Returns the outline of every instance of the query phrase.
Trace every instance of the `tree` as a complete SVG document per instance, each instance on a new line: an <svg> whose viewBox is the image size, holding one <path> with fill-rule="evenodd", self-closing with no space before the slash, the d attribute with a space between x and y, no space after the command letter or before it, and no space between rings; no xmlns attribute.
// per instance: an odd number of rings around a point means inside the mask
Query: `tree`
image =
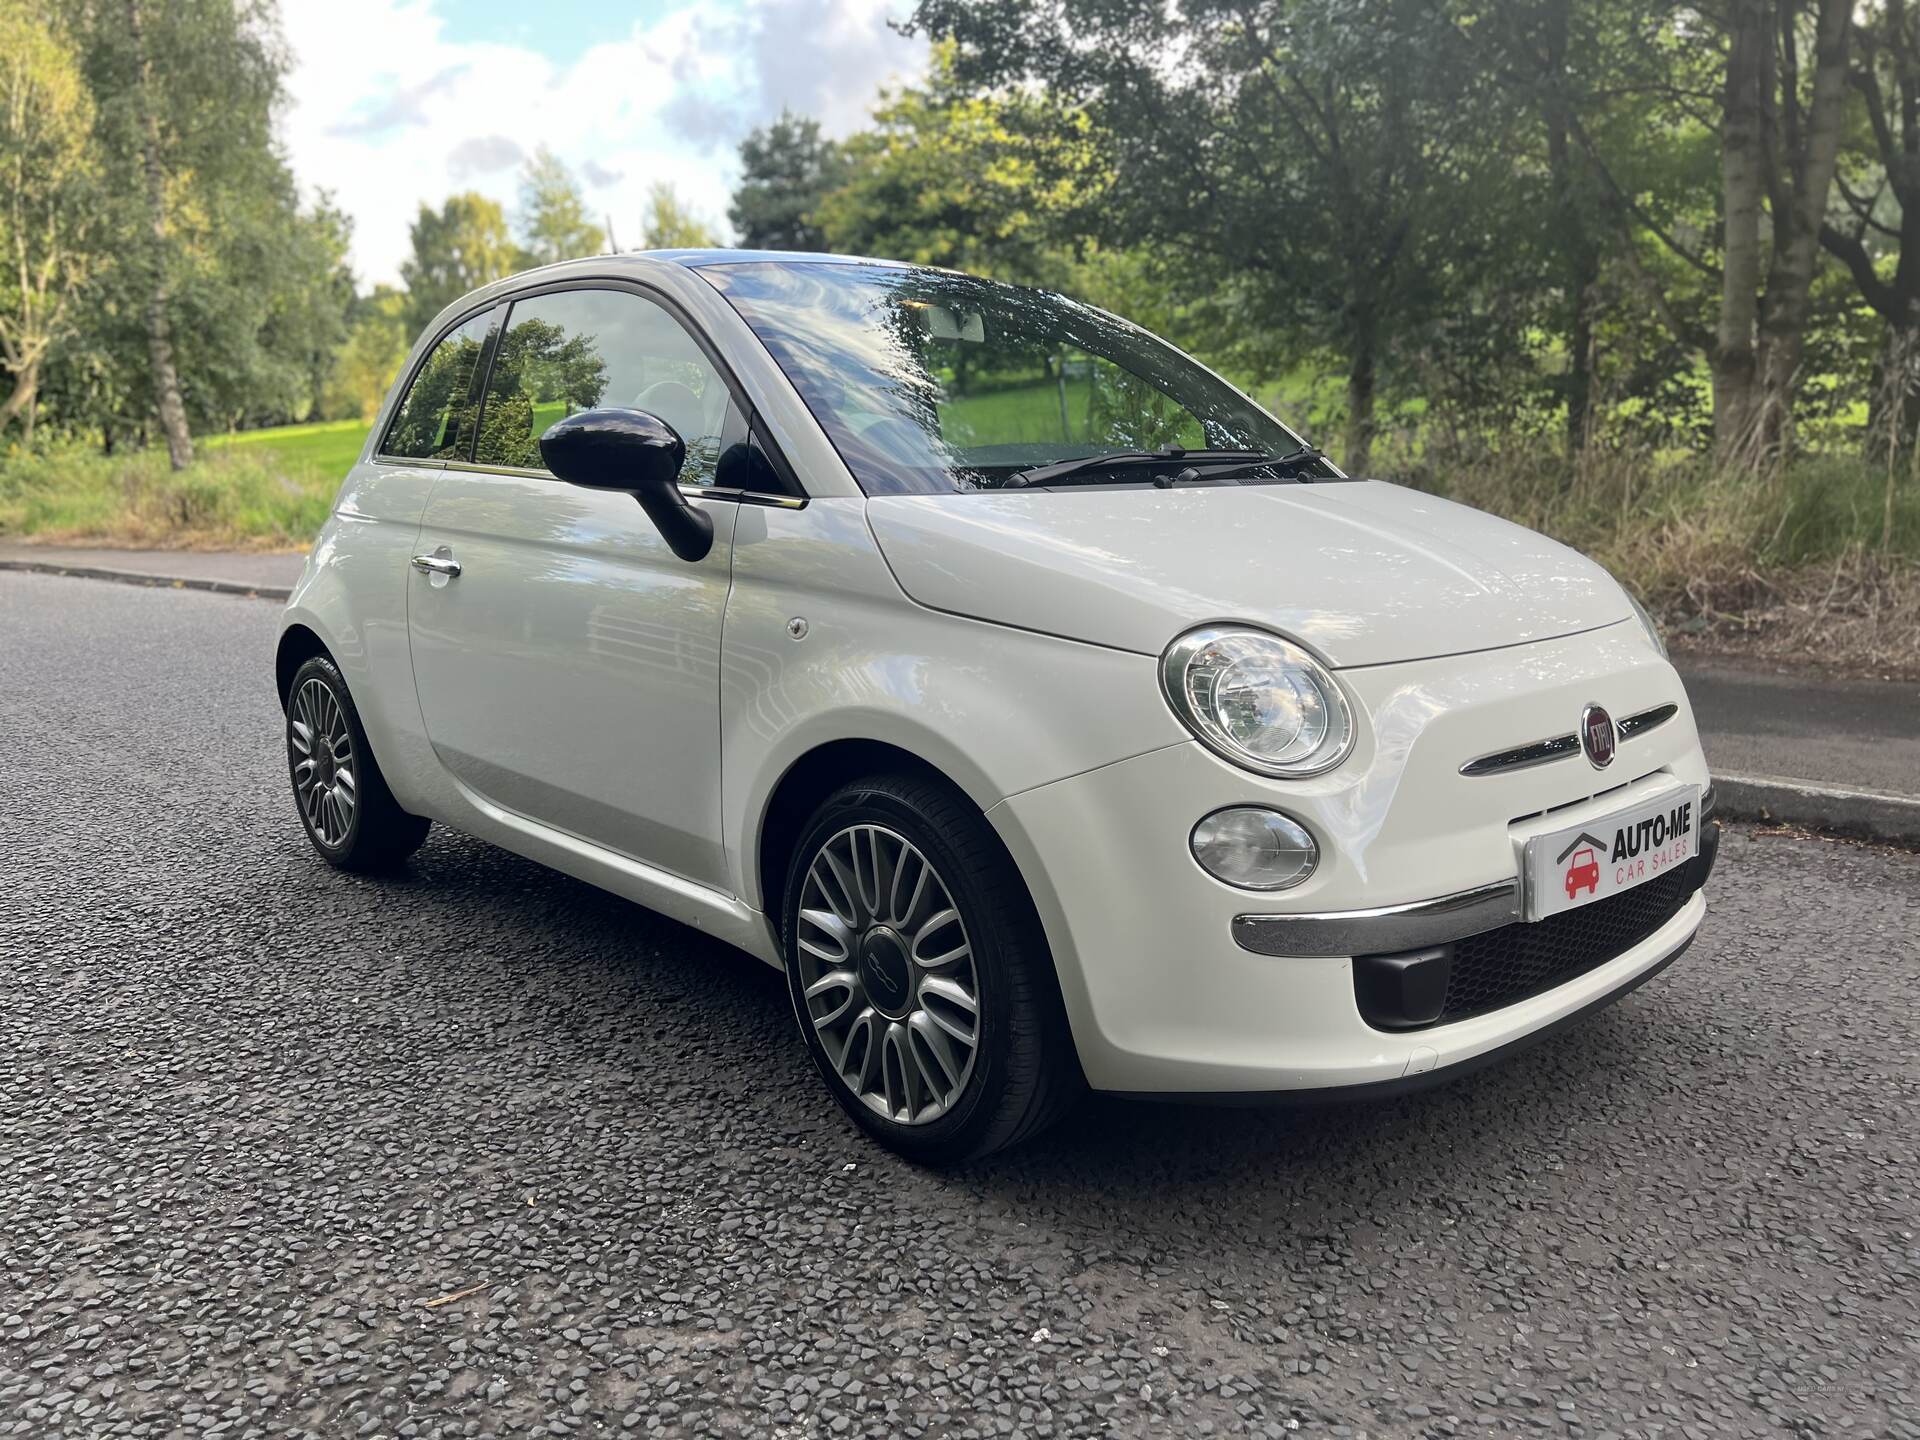
<svg viewBox="0 0 1920 1440"><path fill-rule="evenodd" d="M0 247L5 263L0 272L0 358L10 382L0 401L0 432L21 416L30 442L42 367L52 346L68 332L73 294L86 276L90 190L97 168L92 135L93 111L74 50L39 8L23 0L0 0Z"/></svg>
<svg viewBox="0 0 1920 1440"><path fill-rule="evenodd" d="M1716 192L1706 213L1676 211L1667 196L1648 203L1642 183L1616 172L1615 162L1584 132L1578 136L1602 183L1637 288L1674 338L1705 360L1712 382L1714 449L1722 465L1744 465L1780 457L1790 446L1826 213L1844 126L1849 0L1725 0L1724 8L1700 16L1718 32L1718 53L1664 12L1641 54L1653 72L1638 85L1638 127L1655 138L1654 161L1671 166L1690 132L1705 131L1717 149Z"/></svg>
<svg viewBox="0 0 1920 1440"><path fill-rule="evenodd" d="M468 292L523 268L525 257L513 243L501 205L472 191L449 197L437 212L423 203L411 228L412 253L401 265L401 276L409 297L409 321L416 330L424 327L446 306Z"/></svg>
<svg viewBox="0 0 1920 1440"><path fill-rule="evenodd" d="M543 145L527 163L521 175L518 223L520 238L530 264L546 264L600 254L606 250L606 232L589 220L583 198L567 165Z"/></svg>
<svg viewBox="0 0 1920 1440"><path fill-rule="evenodd" d="M1858 12L1854 27L1850 79L1859 107L1844 139L1833 204L1821 228L1822 245L1843 264L1859 295L1881 322L1883 336L1869 394L1868 442L1874 450L1912 448L1920 430L1920 21L1902 0L1883 0Z"/></svg>
<svg viewBox="0 0 1920 1440"><path fill-rule="evenodd" d="M716 247L720 242L709 226L685 205L671 184L657 181L650 189L647 207L643 220L642 249L695 249Z"/></svg>
<svg viewBox="0 0 1920 1440"><path fill-rule="evenodd" d="M1724 193L1723 300L1713 353L1716 449L1723 462L1781 450L1788 441L1809 313L1810 295L1840 142L1852 0L1815 0L1810 17L1797 0L1727 0L1728 47L1722 132ZM1799 48L1812 41L1812 77L1803 84ZM1770 217L1770 255L1762 244L1762 216Z"/></svg>
<svg viewBox="0 0 1920 1440"><path fill-rule="evenodd" d="M1362 471L1370 464L1380 372L1444 315L1444 285L1459 296L1498 246L1468 202L1497 169L1480 120L1488 88L1463 60L1461 41L1447 14L1423 0L1213 0L1178 6L1108 0L921 0L914 26L956 42L956 75L985 90L1036 81L1062 116L1080 113L1114 142L1113 185L1093 217L1101 237L1119 244L1150 242L1184 256L1208 287L1233 294L1244 330L1265 339L1271 370L1314 351L1335 355L1346 372L1346 464Z"/></svg>
<svg viewBox="0 0 1920 1440"><path fill-rule="evenodd" d="M388 286L378 286L372 294L355 302L345 341L336 354L326 385L324 412L332 416L351 416L372 421L406 358L414 335L408 321L408 296Z"/></svg>
<svg viewBox="0 0 1920 1440"><path fill-rule="evenodd" d="M173 355L169 309L168 265L167 180L157 108L152 91L152 59L145 35L141 0L125 0L126 31L132 75L129 93L137 131L150 238L144 312L157 413L174 470L184 469L192 460L191 440Z"/></svg>
<svg viewBox="0 0 1920 1440"><path fill-rule="evenodd" d="M145 435L157 418L173 459L185 462L193 429L302 418L313 409L353 291L344 263L347 221L325 201L305 207L273 131L287 59L276 35L273 10L261 0L171 0L164 6L125 0L47 0L62 5L92 98L101 175L89 212L98 226L95 263L75 304L74 334L51 355L43 393L59 425L98 427L109 445L116 434Z"/></svg>
<svg viewBox="0 0 1920 1440"><path fill-rule="evenodd" d="M871 130L852 137L844 147L846 178L813 212L830 249L963 269L1010 281L1061 286L1071 267L1069 251L1112 181L1103 143L1085 112L1023 94L974 95L958 73L955 46L937 46L927 83L884 94Z"/></svg>
<svg viewBox="0 0 1920 1440"><path fill-rule="evenodd" d="M1635 73L1645 18L1640 0L1577 3L1573 0L1491 0L1484 7L1458 13L1466 60L1497 80L1496 99L1485 108L1485 144L1499 149L1513 167L1509 183L1484 190L1475 208L1498 213L1507 263L1489 270L1484 314L1500 316L1500 345L1520 373L1499 376L1502 403L1524 406L1528 389L1538 390L1557 409L1569 458L1584 446L1592 428L1609 220L1604 191L1580 140L1596 134L1611 148L1633 143L1637 130L1617 122L1625 111L1645 112L1646 100L1620 101L1644 78ZM1486 354L1470 356L1485 375Z"/></svg>
<svg viewBox="0 0 1920 1440"><path fill-rule="evenodd" d="M777 120L748 134L740 145L741 178L728 213L740 246L745 248L820 251L829 248L815 217L823 198L841 183L845 168L839 146L822 136L818 122L783 110Z"/></svg>

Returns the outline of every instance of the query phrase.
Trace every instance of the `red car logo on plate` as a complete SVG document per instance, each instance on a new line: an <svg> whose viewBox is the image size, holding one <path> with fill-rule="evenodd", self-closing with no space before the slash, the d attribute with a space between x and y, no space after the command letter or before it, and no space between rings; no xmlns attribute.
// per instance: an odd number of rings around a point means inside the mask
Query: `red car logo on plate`
<svg viewBox="0 0 1920 1440"><path fill-rule="evenodd" d="M1610 714L1598 704L1590 704L1582 711L1580 737L1583 750L1592 765L1596 768L1606 768L1614 759L1616 748L1616 731Z"/></svg>
<svg viewBox="0 0 1920 1440"><path fill-rule="evenodd" d="M1596 893L1600 874L1600 867L1594 850L1582 848L1575 853L1565 877L1565 886L1568 899L1572 900L1582 888L1590 893Z"/></svg>

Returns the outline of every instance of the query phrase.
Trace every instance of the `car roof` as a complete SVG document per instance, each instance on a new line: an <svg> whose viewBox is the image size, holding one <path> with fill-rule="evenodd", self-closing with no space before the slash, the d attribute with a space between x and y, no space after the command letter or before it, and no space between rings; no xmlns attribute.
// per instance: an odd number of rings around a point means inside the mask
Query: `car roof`
<svg viewBox="0 0 1920 1440"><path fill-rule="evenodd" d="M714 266L775 262L785 264L866 265L906 269L930 268L892 259L819 252L762 249L742 249L713 247L625 252L638 257L672 262L694 269Z"/></svg>

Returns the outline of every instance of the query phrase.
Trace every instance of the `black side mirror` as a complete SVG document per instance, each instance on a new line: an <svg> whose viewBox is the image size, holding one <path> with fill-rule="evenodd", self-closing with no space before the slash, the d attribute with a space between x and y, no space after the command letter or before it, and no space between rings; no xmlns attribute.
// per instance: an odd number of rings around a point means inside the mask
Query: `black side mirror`
<svg viewBox="0 0 1920 1440"><path fill-rule="evenodd" d="M700 508L692 506L677 486L687 447L666 420L636 409L608 408L580 412L560 420L542 435L538 445L547 468L559 479L582 487L631 492L674 553L688 562L704 559L713 545L713 519Z"/></svg>

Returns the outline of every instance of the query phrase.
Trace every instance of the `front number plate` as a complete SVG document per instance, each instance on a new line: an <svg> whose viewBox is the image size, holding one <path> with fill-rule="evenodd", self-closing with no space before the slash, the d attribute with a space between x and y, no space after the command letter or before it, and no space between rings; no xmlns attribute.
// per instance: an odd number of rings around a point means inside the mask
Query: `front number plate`
<svg viewBox="0 0 1920 1440"><path fill-rule="evenodd" d="M1650 881L1697 854L1699 790L1696 786L1673 790L1607 816L1527 840L1524 852L1528 920L1538 920L1600 900Z"/></svg>

